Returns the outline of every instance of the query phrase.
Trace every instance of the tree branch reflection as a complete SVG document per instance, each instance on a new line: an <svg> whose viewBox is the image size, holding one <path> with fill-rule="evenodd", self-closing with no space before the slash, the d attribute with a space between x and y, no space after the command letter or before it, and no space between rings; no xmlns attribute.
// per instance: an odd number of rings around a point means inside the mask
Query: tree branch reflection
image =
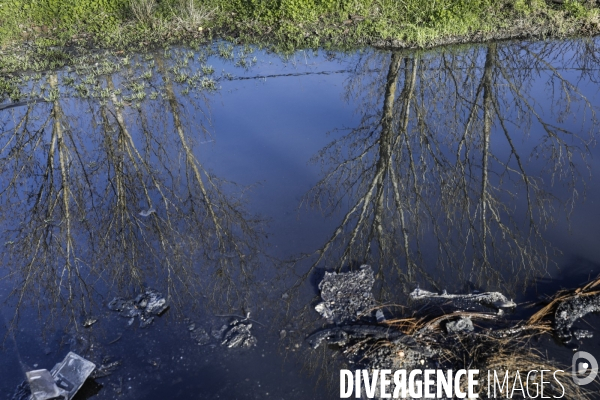
<svg viewBox="0 0 600 400"><path fill-rule="evenodd" d="M370 263L379 266L379 276L395 274L389 284L392 291L396 281L405 283L407 290L416 281L424 279L439 290L445 288L447 274L456 274L474 284L494 288L511 285L513 278L526 284L527 278L544 271L552 249L543 236L544 227L555 220L557 207L571 208L581 182L579 157L584 159L593 134L590 128L595 120L595 109L556 59L561 44L492 43L486 46L462 50L441 50L435 53L406 55L372 52L363 56L348 83L347 97L361 103L361 124L332 142L314 158L324 167L323 177L307 196L307 202L332 216L341 211L340 223L327 241L317 251L305 278L319 265L339 269L347 265ZM545 75L552 115L545 115L531 90ZM565 183L570 189L566 198L553 194L552 184ZM566 122L576 105L578 114L590 119L579 123ZM372 77L373 65L384 65L388 75ZM537 143L518 145L515 141L531 135Z"/></svg>
<svg viewBox="0 0 600 400"><path fill-rule="evenodd" d="M103 90L107 95L78 99L63 95L69 89L59 83L61 76L55 72L47 78L51 101L3 112L4 128L0 137L0 170L3 181L0 193L6 250L3 255L4 273L0 279L12 281L11 299L17 312L26 304L35 305L55 315L68 314L71 321L80 323L81 316L91 313L97 301L118 291L139 289L149 285L167 291L169 298L179 304L199 304L203 295L220 307L241 307L247 300L262 245L262 221L247 212L242 197L246 189L221 179L204 168L194 148L194 140L203 137L194 133L195 124L200 127L197 132L205 132L208 98L201 89L193 96L184 96L176 91L189 91L185 84L175 85L169 61L158 56L145 66L152 71L155 85L163 91L163 99L128 104L122 92L127 79L117 74L98 75L90 90ZM193 109L186 115L182 110L185 106ZM88 79L79 77L82 86Z"/></svg>

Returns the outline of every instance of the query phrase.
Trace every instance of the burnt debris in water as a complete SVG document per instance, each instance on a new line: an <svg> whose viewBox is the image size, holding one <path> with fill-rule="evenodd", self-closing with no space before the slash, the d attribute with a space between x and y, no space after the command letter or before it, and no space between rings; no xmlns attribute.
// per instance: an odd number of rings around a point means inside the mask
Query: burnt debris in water
<svg viewBox="0 0 600 400"><path fill-rule="evenodd" d="M445 326L447 333L457 333L470 332L474 331L474 326L471 318L467 316L468 317L462 317L454 321L450 321L445 324Z"/></svg>
<svg viewBox="0 0 600 400"><path fill-rule="evenodd" d="M200 327L196 327L194 323L188 327L188 330L190 330L190 335L193 340L199 345L204 345L209 343L211 339L209 335L204 328Z"/></svg>
<svg viewBox="0 0 600 400"><path fill-rule="evenodd" d="M234 319L230 324L232 327L226 332L221 344L229 348L249 348L257 345L257 341L256 337L252 335L251 329L253 325L246 320L242 320Z"/></svg>
<svg viewBox="0 0 600 400"><path fill-rule="evenodd" d="M444 291L442 294L439 294L417 288L410 295L410 299L414 301L425 301L431 304L436 304L449 303L457 309L464 310L470 310L477 309L479 305L490 308L499 310L515 308L516 304L501 293L497 292L490 292L466 294L449 294Z"/></svg>
<svg viewBox="0 0 600 400"><path fill-rule="evenodd" d="M375 280L371 267L367 265L362 265L358 271L345 273L327 272L318 287L321 291L321 297L323 301L318 304L315 308L321 315L324 318L337 324L352 322L357 320L364 316L370 315L376 304L372 291Z"/></svg>
<svg viewBox="0 0 600 400"><path fill-rule="evenodd" d="M554 320L554 328L558 336L564 341L570 341L574 335L576 339L593 337L591 332L578 330L573 331L572 327L577 320L591 313L600 311L600 293L589 295L577 295L561 302L557 307Z"/></svg>
<svg viewBox="0 0 600 400"><path fill-rule="evenodd" d="M144 328L150 325L153 321L155 316L158 316L165 312L169 307L168 301L163 297L161 293L153 289L148 289L133 299L127 299L120 297L115 297L108 305L108 309L118 312L120 316L130 319L131 324L137 316L140 321L140 327Z"/></svg>
<svg viewBox="0 0 600 400"><path fill-rule="evenodd" d="M370 292L375 282L370 266L362 266L358 272L338 273L327 273L320 284L322 301L315 309L328 321L328 326L309 335L305 340L315 349L323 345L333 345L353 368L373 370L457 369L504 370L513 379L510 371L526 370L534 365L557 371L562 369L535 349L530 338L554 332L557 336L569 339L574 335L578 339L590 337L592 332L582 331L571 332L573 323L588 313L600 311L600 292L590 291L595 286L600 285L600 280L568 295L561 293L551 304L527 321L512 320L503 311L516 308L517 304L499 292L460 294L437 293L417 289L408 295L409 303L400 316L377 315L374 310L381 309ZM564 392L570 398L585 398L579 387L571 382L565 371ZM542 320L554 316L554 326ZM487 384L483 376L483 388Z"/></svg>
<svg viewBox="0 0 600 400"><path fill-rule="evenodd" d="M368 265L362 265L358 271L342 273L326 273L319 286L322 300L314 309L324 318L333 325L313 333L306 338L307 343L315 349L323 345L335 345L341 348L351 363L357 363L360 359L362 364L380 368L390 368L391 352L403 352L405 360L412 360L416 363L433 354L431 348L419 345L412 336L406 334L390 323L394 320L387 320L378 306L372 293L375 280L372 268ZM376 343L386 343L386 345L375 349L371 347ZM369 356L365 357L368 352Z"/></svg>

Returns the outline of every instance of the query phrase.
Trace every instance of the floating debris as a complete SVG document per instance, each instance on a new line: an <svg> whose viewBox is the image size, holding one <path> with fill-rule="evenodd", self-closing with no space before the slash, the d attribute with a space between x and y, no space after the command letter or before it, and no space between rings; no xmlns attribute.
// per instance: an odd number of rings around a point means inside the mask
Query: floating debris
<svg viewBox="0 0 600 400"><path fill-rule="evenodd" d="M544 320L552 320L554 331L557 336L571 347L576 346L572 341L573 337L578 340L592 337L593 333L586 330L572 329L575 322L588 314L600 311L600 282L600 276L577 289L559 291L549 303L527 320L527 324L531 325L543 323Z"/></svg>
<svg viewBox="0 0 600 400"><path fill-rule="evenodd" d="M90 327L98 321L98 319L93 317L89 317L84 320L82 325L86 328Z"/></svg>
<svg viewBox="0 0 600 400"><path fill-rule="evenodd" d="M153 208L148 209L150 210L145 211L145 210L140 212L139 215L143 217L147 217L153 213L154 213L157 211Z"/></svg>
<svg viewBox="0 0 600 400"><path fill-rule="evenodd" d="M50 371L43 369L26 372L27 379L29 383L32 400L48 400L62 398L66 400L72 399L88 377L91 375L95 368L95 364L72 352L69 352L63 361L59 363Z"/></svg>
<svg viewBox="0 0 600 400"><path fill-rule="evenodd" d="M460 317L458 320L452 321L447 322L445 326L448 333L460 333L473 332L474 328L473 323L470 317Z"/></svg>
<svg viewBox="0 0 600 400"><path fill-rule="evenodd" d="M376 303L371 291L375 281L372 269L369 265L362 265L359 271L346 273L326 272L324 277L318 286L321 291L321 297L324 301L316 305L315 309L324 318L337 324L347 323L355 321L361 317L370 315Z"/></svg>
<svg viewBox="0 0 600 400"><path fill-rule="evenodd" d="M109 357L105 357L101 365L94 370L90 377L95 379L105 377L111 375L122 363L120 360L112 361L111 362Z"/></svg>
<svg viewBox="0 0 600 400"><path fill-rule="evenodd" d="M505 318L502 309L516 307L516 303L497 292L466 294L440 294L418 289L410 293L410 298L419 302L428 302L427 306L418 303L415 309L404 308L402 315L386 317L380 308L373 319L369 310L377 307L372 296L363 296L373 306L362 308L356 306L361 297L352 294L364 292L367 284L372 287L367 274L371 268L365 268L360 271L366 273L362 276L352 274L327 274L321 283L323 302L316 307L317 311L331 323L353 316L354 320L347 323L337 323L333 326L315 332L307 337L307 342L315 349L323 344L336 345L353 369L379 370L468 369L475 365L482 369L505 368L509 381L513 380L515 371L530 369L533 365L548 370L561 370L558 366L531 347L530 336L549 333L549 324L540 322L542 318L556 314L555 325L563 329L563 335L571 335L572 322L590 312L600 311L600 291L579 293L600 285L600 279L571 295L564 295L527 321L511 321ZM584 398L582 390L570 378L570 372L559 371L565 386L547 388L554 394L568 394L565 398ZM354 299L351 301L339 301L331 296L333 287L345 289L342 293ZM576 330L572 334L578 338L589 337L592 332ZM482 388L487 384L486 378L482 377ZM489 308L497 309L497 313L489 313ZM474 320L482 320L482 324L474 324ZM352 285L360 288L352 291Z"/></svg>
<svg viewBox="0 0 600 400"><path fill-rule="evenodd" d="M125 299L120 297L116 297L108 304L108 308L119 313L119 315L125 318L130 318L130 325L137 316L140 320L140 327L144 328L150 325L153 321L155 316L161 315L163 313L167 310L169 306L167 301L160 292L152 289L147 289L146 291L140 294L134 299Z"/></svg>
<svg viewBox="0 0 600 400"><path fill-rule="evenodd" d="M221 344L230 348L249 348L257 344L257 339L251 334L252 323L243 323L239 321L235 320L230 324L234 326L225 334L224 339Z"/></svg>
<svg viewBox="0 0 600 400"><path fill-rule="evenodd" d="M354 340L358 340L367 338L371 338L376 340L383 339L394 341L404 336L403 333L395 329L381 325L368 325L348 325L325 329L312 334L305 340L314 348L317 348L325 341L330 344L334 344L344 346Z"/></svg>
<svg viewBox="0 0 600 400"><path fill-rule="evenodd" d="M193 324L189 327L194 329L189 329L191 333L191 338L195 340L198 345L204 345L210 342L210 337L206 331L203 328L199 327L195 327L195 324Z"/></svg>
<svg viewBox="0 0 600 400"><path fill-rule="evenodd" d="M43 369L41 370L37 370L26 372L26 376L29 384L32 395L32 400L45 400L63 398L64 391L57 386L52 376L48 370Z"/></svg>
<svg viewBox="0 0 600 400"><path fill-rule="evenodd" d="M211 330L211 334L215 339L220 340L223 338L223 334L224 334L228 327L227 325L223 325L219 328L213 327Z"/></svg>
<svg viewBox="0 0 600 400"><path fill-rule="evenodd" d="M417 288L409 295L411 299L416 301L441 302L446 302L451 301L456 308L466 310L470 309L475 305L481 305L496 309L516 308L516 303L509 299L501 293L497 292L491 292L467 294L449 294L444 291L442 294L431 292Z"/></svg>
<svg viewBox="0 0 600 400"><path fill-rule="evenodd" d="M573 336L578 340L580 340L586 338L593 338L593 332L592 332L588 330L579 329L573 331Z"/></svg>
<svg viewBox="0 0 600 400"><path fill-rule="evenodd" d="M579 319L590 313L596 312L600 311L600 294L594 294L590 295L577 295L563 301L559 304L556 310L554 324L555 330L558 336L564 341L569 341L576 333L571 331L573 324ZM577 339L585 337L592 337L579 333Z"/></svg>

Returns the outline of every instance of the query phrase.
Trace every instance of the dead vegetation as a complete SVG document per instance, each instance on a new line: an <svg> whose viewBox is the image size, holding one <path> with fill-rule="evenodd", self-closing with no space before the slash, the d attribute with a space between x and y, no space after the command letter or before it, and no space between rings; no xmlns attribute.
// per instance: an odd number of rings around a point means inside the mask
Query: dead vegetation
<svg viewBox="0 0 600 400"><path fill-rule="evenodd" d="M564 302L579 296L583 297L590 296L600 295L600 276L597 278L578 288L570 290L564 290L560 291L553 296L549 303L530 317L527 323L530 325L535 325L542 324L554 315L559 305Z"/></svg>
<svg viewBox="0 0 600 400"><path fill-rule="evenodd" d="M411 316L384 321L388 326L399 330L412 337L417 345L431 349L437 362L444 367L456 369L478 369L485 374L480 374L479 391L480 396L491 396L485 392L497 382L503 382L508 374L508 382L512 383L521 380L524 388L533 392L539 389L539 373L529 381L529 375L525 376L523 372L548 370L556 373L556 378L562 386L553 385L544 389L546 395L568 398L589 399L591 392L576 384L571 377L571 366L562 365L551 359L536 346L543 335L554 335L553 319L560 304L579 296L587 296L600 295L600 276L579 287L569 290L562 290L555 294L547 304L525 321L509 321L501 319L497 314L477 312L454 312L431 316L431 308L419 310ZM457 334L447 333L443 327L445 321L468 316L478 328L473 332L465 332ZM395 364L401 364L406 353L401 350L391 353L398 359L391 361ZM374 348L384 346L394 346L389 342L377 342L368 350L362 350L362 354L369 354ZM486 375L485 371L496 371L498 376ZM364 345L360 343L354 346Z"/></svg>
<svg viewBox="0 0 600 400"><path fill-rule="evenodd" d="M154 17L154 13L156 9L157 5L156 0L129 0L129 6L136 20L142 23L149 23L153 21Z"/></svg>
<svg viewBox="0 0 600 400"><path fill-rule="evenodd" d="M343 349L344 355L355 360L357 364L371 368L371 363L382 355L381 349L386 349L390 359L386 361L395 368L409 370L426 368L479 370L477 392L480 398L521 398L500 388L500 383L507 381L511 391L513 387L517 387L516 394L520 393L520 386L534 397L540 386L540 370L556 372L556 379L562 386L556 384L543 386L545 395L575 399L590 399L590 393L572 380L570 367L562 364L550 358L536 346L542 336L552 334L552 327L548 322L528 323L515 323L506 328L506 323L492 314L472 312L458 312L430 318L424 315L389 320L384 322L392 328L400 330L411 337L410 346L388 341L375 341L368 339L361 340ZM447 333L444 327L444 321L466 316L471 318L477 327L474 332ZM425 349L415 360L408 355L416 349ZM497 390L496 396L489 394L488 390ZM462 389L466 392L466 377ZM530 376L528 371L539 371ZM548 381L548 375L543 380Z"/></svg>
<svg viewBox="0 0 600 400"><path fill-rule="evenodd" d="M202 25L209 21L216 11L216 8L210 9L203 5L199 5L193 0L180 0L176 12L174 12L174 17L175 25L180 29L190 32L200 32L204 29Z"/></svg>

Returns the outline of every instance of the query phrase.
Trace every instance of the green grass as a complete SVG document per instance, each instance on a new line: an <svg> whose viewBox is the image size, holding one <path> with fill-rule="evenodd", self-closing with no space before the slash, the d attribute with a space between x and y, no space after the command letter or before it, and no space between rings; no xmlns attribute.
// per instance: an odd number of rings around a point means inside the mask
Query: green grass
<svg viewBox="0 0 600 400"><path fill-rule="evenodd" d="M266 44L281 50L317 47L349 47L366 44L400 47L428 47L441 44L512 37L573 35L598 33L600 24L599 12L595 0L566 0L562 5L539 0L171 0L0 0L0 74L27 68L32 69L50 68L68 64L74 48L104 48L133 50L176 43L209 41L218 37L238 42ZM17 50L27 50L29 59L13 56Z"/></svg>

